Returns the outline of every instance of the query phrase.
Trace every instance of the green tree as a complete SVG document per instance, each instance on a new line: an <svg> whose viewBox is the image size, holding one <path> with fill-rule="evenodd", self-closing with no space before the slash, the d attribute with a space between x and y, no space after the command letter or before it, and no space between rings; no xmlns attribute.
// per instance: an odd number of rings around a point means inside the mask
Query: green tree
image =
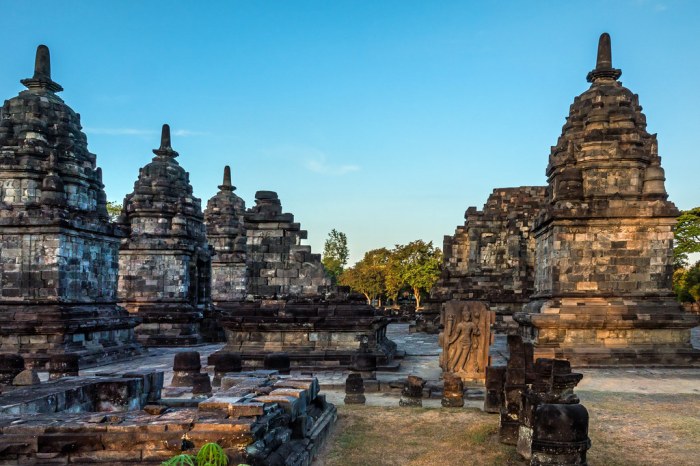
<svg viewBox="0 0 700 466"><path fill-rule="evenodd" d="M109 217L111 221L116 221L122 211L122 203L115 201L108 201L106 206Z"/></svg>
<svg viewBox="0 0 700 466"><path fill-rule="evenodd" d="M349 252L347 244L347 238L345 234L334 229L329 234L324 244L324 249L322 258L322 262L326 270L329 274L334 284L337 283L338 279L347 263Z"/></svg>
<svg viewBox="0 0 700 466"><path fill-rule="evenodd" d="M675 271L673 275L673 288L678 300L681 302L700 302L700 261L690 268L680 268Z"/></svg>
<svg viewBox="0 0 700 466"><path fill-rule="evenodd" d="M700 206L683 212L679 215L675 230L675 237L673 254L676 267L683 267L688 265L688 255L692 253L696 253L700 252Z"/></svg>
<svg viewBox="0 0 700 466"><path fill-rule="evenodd" d="M357 262L354 266L344 271L339 278L339 284L349 286L354 290L363 294L370 305L374 299L379 299L379 304L381 307L381 297L386 291L386 274L390 256L390 252L384 248L367 251L362 260Z"/></svg>
<svg viewBox="0 0 700 466"><path fill-rule="evenodd" d="M390 273L388 274L397 295L403 285L410 287L416 300L416 308L420 309L421 297L421 292L430 290L438 280L442 263L442 253L440 249L433 246L432 242L426 243L420 239L405 245L397 245L392 252L389 264Z"/></svg>

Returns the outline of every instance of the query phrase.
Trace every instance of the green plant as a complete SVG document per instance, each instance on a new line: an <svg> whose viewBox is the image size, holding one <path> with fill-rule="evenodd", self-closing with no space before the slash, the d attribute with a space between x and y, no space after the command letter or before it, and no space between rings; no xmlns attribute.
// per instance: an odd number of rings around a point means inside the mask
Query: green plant
<svg viewBox="0 0 700 466"><path fill-rule="evenodd" d="M229 460L225 452L219 444L210 442L203 445L196 456L197 466L226 466Z"/></svg>
<svg viewBox="0 0 700 466"><path fill-rule="evenodd" d="M181 454L161 463L161 466L199 466L195 462L195 457L191 455L187 454Z"/></svg>

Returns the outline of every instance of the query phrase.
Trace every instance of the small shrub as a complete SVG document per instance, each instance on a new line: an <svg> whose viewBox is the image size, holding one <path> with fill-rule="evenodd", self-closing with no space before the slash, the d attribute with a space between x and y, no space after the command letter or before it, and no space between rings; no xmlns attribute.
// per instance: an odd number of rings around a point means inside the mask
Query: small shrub
<svg viewBox="0 0 700 466"><path fill-rule="evenodd" d="M181 454L161 463L162 466L198 466L195 462L195 457L191 455L187 454Z"/></svg>
<svg viewBox="0 0 700 466"><path fill-rule="evenodd" d="M222 447L216 443L206 443L201 448L196 456L197 466L224 466L228 465L228 457Z"/></svg>

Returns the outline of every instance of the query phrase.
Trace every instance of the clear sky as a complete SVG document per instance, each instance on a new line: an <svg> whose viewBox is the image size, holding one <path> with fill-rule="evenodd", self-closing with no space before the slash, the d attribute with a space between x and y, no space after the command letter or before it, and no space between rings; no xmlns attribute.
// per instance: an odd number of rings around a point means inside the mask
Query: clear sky
<svg viewBox="0 0 700 466"><path fill-rule="evenodd" d="M167 121L173 129L173 145L204 207L220 183L224 165L231 165L237 192L251 206L257 190L277 190L283 205L309 232L309 242L317 253L332 227L347 233L353 263L367 250L421 238L442 245L442 236L453 232L469 205L481 207L494 187L544 184L549 148L555 143L574 97L587 89L586 74L594 67L598 36L605 31L612 35L613 65L623 71L621 81L640 96L650 132L657 133L671 199L683 210L700 205L698 138L700 123L700 1L635 0L599 1L300 1L28 1L0 0L3 43L0 64L0 93L8 99L23 89L18 80L32 76L35 47L42 42L51 48L53 79L65 87L61 97L81 115L91 151L97 153L109 200L121 200L132 188L140 167L151 161L153 147L158 147L160 126Z"/></svg>

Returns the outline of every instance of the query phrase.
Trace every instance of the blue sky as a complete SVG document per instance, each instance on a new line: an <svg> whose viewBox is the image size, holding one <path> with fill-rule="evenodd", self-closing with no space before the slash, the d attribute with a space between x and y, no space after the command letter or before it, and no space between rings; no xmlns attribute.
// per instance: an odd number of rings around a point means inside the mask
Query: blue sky
<svg viewBox="0 0 700 466"><path fill-rule="evenodd" d="M442 236L453 232L469 205L481 207L494 187L544 184L549 147L555 143L574 97L587 89L586 73L594 67L598 35L606 30L612 35L613 65L623 70L621 81L640 96L650 132L657 133L670 197L682 210L700 205L698 135L700 128L700 33L700 2L651 0L494 2L444 1L122 1L0 1L4 38L0 84L3 99L21 91L20 79L31 76L35 47L42 42L51 48L53 79L65 87L62 97L81 115L91 150L97 154L110 200L121 200L132 188L139 168L150 161L163 122L173 127L173 145L204 206L220 184L224 164L231 165L237 191L250 207L256 190L277 190L283 205L309 232L309 242L317 253L332 227L347 233L353 262L367 250L421 238L442 245Z"/></svg>

